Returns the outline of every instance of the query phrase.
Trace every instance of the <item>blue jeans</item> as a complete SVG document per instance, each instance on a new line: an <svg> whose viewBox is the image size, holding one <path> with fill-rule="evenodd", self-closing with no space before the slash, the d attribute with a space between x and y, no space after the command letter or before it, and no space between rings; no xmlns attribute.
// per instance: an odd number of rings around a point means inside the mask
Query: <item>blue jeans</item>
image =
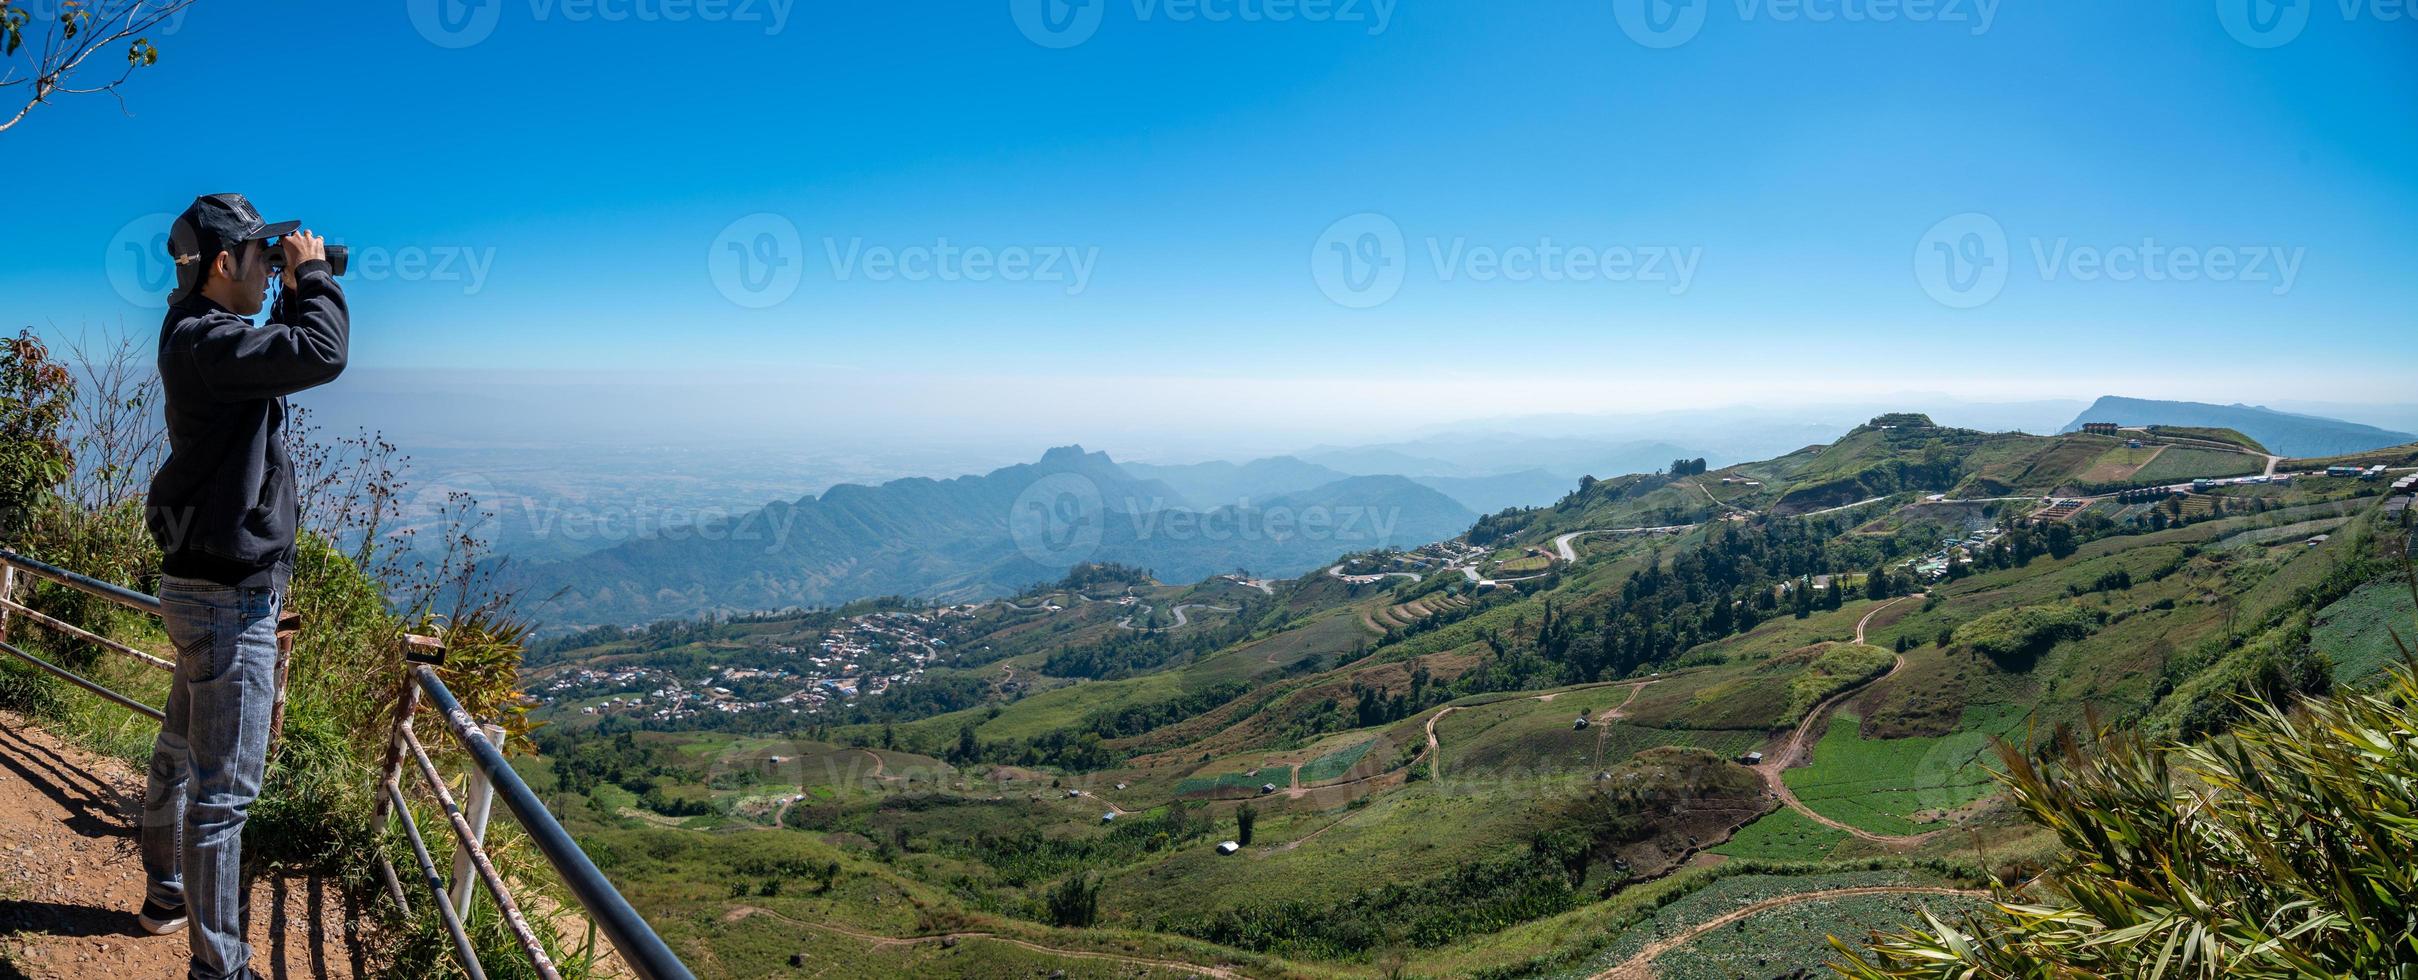
<svg viewBox="0 0 2418 980"><path fill-rule="evenodd" d="M141 856L151 901L186 908L191 949L190 979L217 980L244 975L252 951L245 941L246 896L240 846L247 813L262 785L275 681L275 630L283 595L273 588L239 588L196 579L165 577L160 588L166 632L177 653L173 683L149 767L141 825Z"/></svg>

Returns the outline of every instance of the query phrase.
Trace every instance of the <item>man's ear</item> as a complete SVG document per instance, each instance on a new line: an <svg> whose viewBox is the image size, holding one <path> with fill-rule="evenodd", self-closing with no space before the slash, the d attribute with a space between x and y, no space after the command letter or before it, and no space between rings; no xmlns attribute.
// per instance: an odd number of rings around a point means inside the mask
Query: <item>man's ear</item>
<svg viewBox="0 0 2418 980"><path fill-rule="evenodd" d="M236 259L234 253L223 250L218 252L211 262L210 271L211 275L232 282L240 279L236 269Z"/></svg>

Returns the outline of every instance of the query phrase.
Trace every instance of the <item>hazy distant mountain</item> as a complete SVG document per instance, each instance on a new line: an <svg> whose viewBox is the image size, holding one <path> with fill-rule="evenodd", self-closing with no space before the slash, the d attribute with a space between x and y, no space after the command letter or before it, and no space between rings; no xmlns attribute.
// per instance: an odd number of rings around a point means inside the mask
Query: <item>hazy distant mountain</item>
<svg viewBox="0 0 2418 980"><path fill-rule="evenodd" d="M1348 473L1405 475L1413 478L1490 476L1537 470L1603 477L1661 470L1675 459L1705 457L1706 453L1659 439L1617 441L1575 437L1536 438L1508 432L1472 432L1434 435L1411 441L1354 447L1323 446L1297 454L1301 459ZM1735 461L1715 459L1714 465Z"/></svg>
<svg viewBox="0 0 2418 980"><path fill-rule="evenodd" d="M1048 451L1039 461L949 480L907 479L871 486L849 484L735 517L634 540L570 560L507 563L503 582L522 589L548 627L637 622L716 611L744 611L833 604L887 593L962 600L1006 594L1036 582L1055 580L1080 561L1114 561L1151 569L1166 581L1190 581L1237 568L1272 576L1300 575L1342 554L1379 547L1408 547L1466 531L1476 514L1441 493L1399 477L1351 477L1252 501L1250 506L1194 508L1168 483L1131 474L1103 454L1066 446Z"/></svg>
<svg viewBox="0 0 2418 980"><path fill-rule="evenodd" d="M1126 462L1118 465L1136 478L1161 481L1177 491L1193 508L1212 508L1262 500L1347 479L1350 474L1288 456L1278 456L1238 464L1221 460L1185 465L1160 465Z"/></svg>
<svg viewBox="0 0 2418 980"><path fill-rule="evenodd" d="M1573 491L1579 482L1579 478L1539 469L1530 469L1511 473L1471 477L1425 476L1414 478L1417 482L1440 492L1478 513L1491 514L1509 507L1532 507L1552 504ZM1657 466L1668 466L1666 461Z"/></svg>
<svg viewBox="0 0 2418 980"><path fill-rule="evenodd" d="M2280 455L2310 457L2343 454L2418 441L2418 436L2320 416L2283 412L2259 406L2149 400L2107 396L2092 404L2061 431L2077 431L2085 422L2114 422L2125 425L2171 425L2230 428L2249 436Z"/></svg>

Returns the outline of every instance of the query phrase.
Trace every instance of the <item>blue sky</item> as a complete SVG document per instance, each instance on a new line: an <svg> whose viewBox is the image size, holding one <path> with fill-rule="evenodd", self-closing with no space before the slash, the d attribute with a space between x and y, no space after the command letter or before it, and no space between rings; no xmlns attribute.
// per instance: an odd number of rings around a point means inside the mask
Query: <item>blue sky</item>
<svg viewBox="0 0 2418 980"><path fill-rule="evenodd" d="M198 192L244 190L273 218L295 216L379 262L352 277L361 383L419 375L540 386L549 377L756 379L783 410L750 416L768 427L913 415L938 428L974 411L1047 425L1123 403L1137 425L1255 414L1389 421L1923 390L2012 399L2123 394L2220 400L2408 401L2417 277L2418 22L2387 9L2305 0L2280 33L2257 34L2268 0L2122 4L1722 0L1569 3L1263 0L823 4L766 0L491 0L358 4L205 0L125 94L46 106L0 138L0 169L14 178L0 244L0 315L51 332L152 326L159 312L122 247ZM944 244L994 257L949 282ZM885 253L934 274L876 272Z"/></svg>

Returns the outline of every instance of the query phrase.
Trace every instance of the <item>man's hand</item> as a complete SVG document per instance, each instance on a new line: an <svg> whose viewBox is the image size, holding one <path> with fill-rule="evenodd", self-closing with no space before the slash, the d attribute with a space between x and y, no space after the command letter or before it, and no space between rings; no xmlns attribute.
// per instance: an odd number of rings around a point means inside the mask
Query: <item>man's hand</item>
<svg viewBox="0 0 2418 980"><path fill-rule="evenodd" d="M296 269L307 261L327 259L324 239L308 229L302 229L280 237L280 244L285 256L285 265L282 280L283 286L288 289L296 288Z"/></svg>

